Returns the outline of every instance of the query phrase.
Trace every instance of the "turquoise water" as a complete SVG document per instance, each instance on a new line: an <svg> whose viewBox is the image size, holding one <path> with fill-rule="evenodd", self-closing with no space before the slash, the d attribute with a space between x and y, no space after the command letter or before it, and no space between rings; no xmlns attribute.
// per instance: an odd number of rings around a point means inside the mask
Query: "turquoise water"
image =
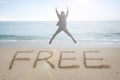
<svg viewBox="0 0 120 80"><path fill-rule="evenodd" d="M1 21L0 24L0 41L13 41L30 40L39 40L37 41L44 40L50 40L50 39L55 32L57 30L58 26L56 26L57 21ZM69 22L67 27L68 29L76 40L83 41L93 41L108 42L120 42L120 21L71 21ZM55 39L58 40L69 40L70 38L63 32L61 32L61 33L57 35Z"/></svg>

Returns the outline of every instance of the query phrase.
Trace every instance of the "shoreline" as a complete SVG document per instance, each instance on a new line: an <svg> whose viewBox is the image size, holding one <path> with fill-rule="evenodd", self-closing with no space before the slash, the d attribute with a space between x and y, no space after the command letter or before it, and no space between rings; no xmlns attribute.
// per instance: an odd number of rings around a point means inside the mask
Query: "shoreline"
<svg viewBox="0 0 120 80"><path fill-rule="evenodd" d="M8 48L6 47L11 48L9 47L13 48L11 47L15 48L14 47L20 48L18 47L27 47L25 48L29 47L42 48L120 48L120 42L102 42L88 41L77 41L76 45L72 40L54 40L52 43L52 44L47 43L50 41L48 40L42 40L38 41L34 40L29 40L31 41L25 40L27 41L0 41L0 48L5 47L3 48Z"/></svg>

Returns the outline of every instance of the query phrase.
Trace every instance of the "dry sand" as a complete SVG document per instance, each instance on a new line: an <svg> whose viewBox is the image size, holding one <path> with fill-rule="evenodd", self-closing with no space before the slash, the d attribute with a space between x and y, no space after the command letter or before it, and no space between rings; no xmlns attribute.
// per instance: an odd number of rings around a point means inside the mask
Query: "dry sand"
<svg viewBox="0 0 120 80"><path fill-rule="evenodd" d="M33 48L0 48L0 80L120 80L120 48L74 48L59 49L51 48L47 49ZM16 53L16 57L15 55Z"/></svg>

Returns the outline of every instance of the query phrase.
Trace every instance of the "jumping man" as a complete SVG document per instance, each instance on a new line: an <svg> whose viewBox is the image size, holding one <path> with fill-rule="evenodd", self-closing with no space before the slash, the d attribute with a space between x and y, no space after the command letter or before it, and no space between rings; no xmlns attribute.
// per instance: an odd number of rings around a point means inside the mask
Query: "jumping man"
<svg viewBox="0 0 120 80"><path fill-rule="evenodd" d="M67 10L66 15L64 11L61 11L61 14L59 14L56 7L56 13L59 19L59 20L56 25L59 26L57 30L54 34L49 42L49 44L51 44L56 35L62 31L64 31L70 38L71 36L71 38L74 42L75 44L76 42L76 41L68 30L66 26L67 26L66 18L67 18L69 11L67 7Z"/></svg>

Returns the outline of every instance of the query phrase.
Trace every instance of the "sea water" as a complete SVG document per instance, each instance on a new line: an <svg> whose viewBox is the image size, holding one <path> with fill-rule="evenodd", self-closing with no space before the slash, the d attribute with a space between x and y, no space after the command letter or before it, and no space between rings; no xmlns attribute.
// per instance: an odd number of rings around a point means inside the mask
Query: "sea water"
<svg viewBox="0 0 120 80"><path fill-rule="evenodd" d="M0 21L0 41L31 41L50 40L53 35L56 31L58 27L59 26L56 26L57 21ZM120 21L68 21L67 26L67 27L69 31L76 40L79 41L100 42L107 42L120 43ZM69 40L70 38L63 32L62 32L56 36L55 39L58 40Z"/></svg>

